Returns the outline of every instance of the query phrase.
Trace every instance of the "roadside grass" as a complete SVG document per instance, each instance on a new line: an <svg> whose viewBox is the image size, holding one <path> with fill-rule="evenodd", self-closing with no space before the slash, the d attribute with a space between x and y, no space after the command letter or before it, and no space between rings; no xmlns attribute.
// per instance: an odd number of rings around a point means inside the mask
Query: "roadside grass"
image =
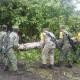
<svg viewBox="0 0 80 80"><path fill-rule="evenodd" d="M34 49L30 49L25 51L21 51L17 52L16 56L17 54L17 57L18 60L23 60L28 62L29 63L33 63L37 61L41 62L41 57L42 53L41 55L41 49L36 49L38 48ZM54 53L55 63L58 63L59 57L59 50L57 49L55 49ZM76 61L76 64L79 65L80 64L80 60L77 60L76 56L73 52L71 55L71 57L72 61Z"/></svg>
<svg viewBox="0 0 80 80"><path fill-rule="evenodd" d="M17 54L17 59L20 60L26 60L28 62L32 62L39 61L41 57L41 50L39 49L32 49L25 51L21 51L17 52L16 56Z"/></svg>
<svg viewBox="0 0 80 80"><path fill-rule="evenodd" d="M52 80L53 74L52 70L49 69L41 69L36 67L37 67L40 63L41 62L41 50L40 49L31 49L26 51L19 51L19 52L18 51L16 55L17 55L18 61L22 61L24 63L25 62L25 67L24 67L26 71L31 71L33 73L41 77L41 78L44 78L48 80ZM77 79L80 78L80 77L76 77L74 76L74 77L72 77L72 73L69 72L66 72L66 75L62 75L62 77L65 77L65 78L68 77L69 79L68 80L80 80L80 79ZM59 57L59 54L58 53L60 52L57 49L54 51L55 56L54 57L55 57L55 63L58 63L58 57ZM80 67L80 62L79 61L73 65L77 68L78 67L79 68ZM70 56L73 57L73 60L75 58L75 55ZM58 73L57 74L62 74L58 71ZM65 72L65 69L62 72ZM65 76L67 76L65 77ZM36 63L36 64L35 63ZM56 75L55 75L56 76ZM58 78L58 77L57 78Z"/></svg>

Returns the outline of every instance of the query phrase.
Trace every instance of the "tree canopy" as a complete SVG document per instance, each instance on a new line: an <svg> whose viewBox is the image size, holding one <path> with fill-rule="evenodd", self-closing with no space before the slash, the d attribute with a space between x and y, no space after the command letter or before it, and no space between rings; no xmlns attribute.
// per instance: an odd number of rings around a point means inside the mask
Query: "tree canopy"
<svg viewBox="0 0 80 80"><path fill-rule="evenodd" d="M35 40L39 38L39 33L41 32L42 28L46 26L47 27L49 27L51 31L52 31L57 35L58 35L58 31L59 25L64 24L65 24L67 29L68 29L72 32L75 32L80 29L79 26L80 28L80 18L79 11L75 11L75 5L73 5L73 0L0 0L0 25L5 24L9 24L10 26L14 25L12 26L19 26L20 29L23 35L26 36L26 40L31 41L32 39L36 39Z"/></svg>

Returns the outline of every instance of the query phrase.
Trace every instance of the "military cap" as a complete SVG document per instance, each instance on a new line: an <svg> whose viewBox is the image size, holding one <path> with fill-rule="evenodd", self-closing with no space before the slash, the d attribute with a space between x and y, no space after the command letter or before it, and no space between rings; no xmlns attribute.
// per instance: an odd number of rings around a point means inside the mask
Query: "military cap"
<svg viewBox="0 0 80 80"><path fill-rule="evenodd" d="M60 29L65 29L65 25L60 25Z"/></svg>
<svg viewBox="0 0 80 80"><path fill-rule="evenodd" d="M2 28L7 28L7 25L2 25Z"/></svg>
<svg viewBox="0 0 80 80"><path fill-rule="evenodd" d="M3 30L7 30L7 25L2 25L1 28Z"/></svg>
<svg viewBox="0 0 80 80"><path fill-rule="evenodd" d="M13 26L13 29L19 29L19 26Z"/></svg>

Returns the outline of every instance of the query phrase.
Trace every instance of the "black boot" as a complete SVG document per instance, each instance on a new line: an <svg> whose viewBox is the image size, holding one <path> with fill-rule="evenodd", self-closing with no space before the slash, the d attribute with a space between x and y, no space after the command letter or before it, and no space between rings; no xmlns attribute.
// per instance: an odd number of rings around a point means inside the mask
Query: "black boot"
<svg viewBox="0 0 80 80"><path fill-rule="evenodd" d="M61 67L61 66L63 62L61 61L60 61L56 64L53 65L56 67Z"/></svg>
<svg viewBox="0 0 80 80"><path fill-rule="evenodd" d="M9 71L9 66L6 66L4 70L5 71Z"/></svg>
<svg viewBox="0 0 80 80"><path fill-rule="evenodd" d="M41 68L45 68L44 69L48 67L47 64L43 64L39 67Z"/></svg>
<svg viewBox="0 0 80 80"><path fill-rule="evenodd" d="M70 64L64 65L68 68L72 68L72 65Z"/></svg>
<svg viewBox="0 0 80 80"><path fill-rule="evenodd" d="M48 66L49 69L53 69L54 67L55 66L51 64L49 65Z"/></svg>
<svg viewBox="0 0 80 80"><path fill-rule="evenodd" d="M19 75L26 73L24 71L20 71L16 70L18 71L13 71L14 74Z"/></svg>
<svg viewBox="0 0 80 80"><path fill-rule="evenodd" d="M66 66L68 68L72 68L72 63L68 61L68 64L64 66Z"/></svg>

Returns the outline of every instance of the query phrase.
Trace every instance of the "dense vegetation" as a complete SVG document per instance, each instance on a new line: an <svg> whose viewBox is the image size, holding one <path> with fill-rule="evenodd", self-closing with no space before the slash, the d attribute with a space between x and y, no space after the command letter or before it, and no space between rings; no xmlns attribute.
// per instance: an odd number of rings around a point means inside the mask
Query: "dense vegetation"
<svg viewBox="0 0 80 80"><path fill-rule="evenodd" d="M38 38L39 40L39 34L41 31L43 27L48 26L51 30L52 31L57 35L58 35L58 29L60 24L65 24L67 29L73 32L77 31L78 29L79 31L80 23L80 18L79 11L75 11L75 5L73 5L73 0L0 0L0 25L5 24L9 24L9 26L14 25L19 26L20 28L21 33L22 35L26 40L22 42L37 40Z"/></svg>
<svg viewBox="0 0 80 80"><path fill-rule="evenodd" d="M0 0L0 25L4 24L8 24L10 26L19 26L20 30L21 39L21 43L24 42L30 42L39 40L39 35L41 31L45 26L49 27L51 31L55 33L56 37L58 38L59 27L61 24L65 24L66 29L73 33L74 33L80 30L80 16L79 11L75 10L75 5L73 4L73 0ZM36 50L34 50L31 52L36 54L34 55L35 54L31 54L32 56L31 56L27 54L26 55L25 57L25 52L23 56L26 58L30 58L32 61L31 57L33 56L34 57L40 59L37 57L41 57L39 55L35 55L41 53L36 51Z"/></svg>

